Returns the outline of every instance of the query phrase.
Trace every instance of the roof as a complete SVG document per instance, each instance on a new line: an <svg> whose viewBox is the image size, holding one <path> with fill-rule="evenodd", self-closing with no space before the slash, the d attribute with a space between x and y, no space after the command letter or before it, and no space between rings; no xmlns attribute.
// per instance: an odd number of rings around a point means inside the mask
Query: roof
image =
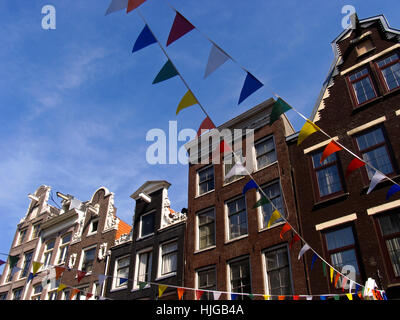
<svg viewBox="0 0 400 320"><path fill-rule="evenodd" d="M133 193L130 197L136 200L139 198L139 193L144 193L148 195L151 193L164 188L168 189L171 185L168 181L164 180L150 180L148 181L147 181Z"/></svg>
<svg viewBox="0 0 400 320"><path fill-rule="evenodd" d="M119 239L123 234L129 234L132 229L132 226L131 226L120 219L119 218L118 228L115 236L115 240Z"/></svg>

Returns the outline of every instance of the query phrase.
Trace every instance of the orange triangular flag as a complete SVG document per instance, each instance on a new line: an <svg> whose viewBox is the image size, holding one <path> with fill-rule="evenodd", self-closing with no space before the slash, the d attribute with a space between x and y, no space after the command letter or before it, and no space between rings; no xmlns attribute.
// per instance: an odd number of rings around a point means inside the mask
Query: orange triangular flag
<svg viewBox="0 0 400 320"><path fill-rule="evenodd" d="M71 301L75 295L80 292L80 290L75 288L75 290L74 288L71 292L70 299Z"/></svg>
<svg viewBox="0 0 400 320"><path fill-rule="evenodd" d="M334 141L336 140L332 140L326 147L323 152L320 162L321 163L328 157L332 154L338 151L342 150L342 148Z"/></svg>
<svg viewBox="0 0 400 320"><path fill-rule="evenodd" d="M183 288L177 288L177 291L179 300L182 300L183 295L185 291L185 289Z"/></svg>
<svg viewBox="0 0 400 320"><path fill-rule="evenodd" d="M340 273L337 273L336 275L334 284L336 288L339 279L340 277Z"/></svg>
<svg viewBox="0 0 400 320"><path fill-rule="evenodd" d="M128 13L133 10L137 8L139 6L147 0L129 0L127 7L127 11L126 12Z"/></svg>
<svg viewBox="0 0 400 320"><path fill-rule="evenodd" d="M63 267L60 267L56 266L55 268L56 276L56 280L58 280L61 276L65 270L67 268Z"/></svg>
<svg viewBox="0 0 400 320"><path fill-rule="evenodd" d="M280 233L280 238L283 239L283 235L288 231L291 230L291 226L287 223L286 222L282 229Z"/></svg>

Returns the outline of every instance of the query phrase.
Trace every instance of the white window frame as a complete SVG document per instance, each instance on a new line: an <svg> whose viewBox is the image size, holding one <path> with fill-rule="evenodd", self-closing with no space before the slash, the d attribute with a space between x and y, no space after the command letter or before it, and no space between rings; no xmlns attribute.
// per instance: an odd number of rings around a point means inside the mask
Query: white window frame
<svg viewBox="0 0 400 320"><path fill-rule="evenodd" d="M247 200L246 196L247 195L242 195L242 194L227 200L224 203L224 209L225 229L225 243L233 242L234 241L248 237L249 233L248 216ZM227 204L230 202L235 201L243 197L244 199L245 205L246 217L247 233L244 234L237 237L233 238L230 239L230 234L229 236L230 230L228 206Z"/></svg>
<svg viewBox="0 0 400 320"><path fill-rule="evenodd" d="M241 175L236 176L232 176L235 178L228 182L226 182L225 177L228 173L226 170L225 158L231 157L232 163L230 164L237 164L236 160L235 162L236 154L240 153L239 154L242 165L244 162L245 159L246 161L246 157L243 157L242 153L242 149L238 149L240 150L235 151L235 153L232 152L223 157L222 161L223 181L223 186L228 185L241 179L245 178L245 176L239 176Z"/></svg>
<svg viewBox="0 0 400 320"><path fill-rule="evenodd" d="M32 286L32 292L30 300L40 300L43 290L43 287L42 289L39 293L35 293L35 288L42 285L40 284L42 283L38 283L38 284ZM36 298L40 297L39 298L39 299Z"/></svg>
<svg viewBox="0 0 400 320"><path fill-rule="evenodd" d="M126 277L129 277L129 269L130 263L129 259L130 257L129 255L125 255L125 256L118 257L115 261L114 265L113 278L111 291L116 291L124 289L126 289L128 285L128 281L124 282L123 284L118 286L117 283L119 281L118 272L119 261L123 260L124 259L128 259L128 267L127 265L128 271L128 276Z"/></svg>
<svg viewBox="0 0 400 320"><path fill-rule="evenodd" d="M97 219L95 219L91 220L89 228L87 235L88 236L94 235L97 234L97 233L99 229L99 221L100 221L98 217ZM93 229L93 225L96 221L97 223L97 228L94 232Z"/></svg>
<svg viewBox="0 0 400 320"><path fill-rule="evenodd" d="M46 294L46 300L57 300L57 288L55 289L49 290ZM55 299L50 299L50 295L53 295L51 294L55 294Z"/></svg>
<svg viewBox="0 0 400 320"><path fill-rule="evenodd" d="M51 264L55 247L56 245L56 239L53 238L45 242L45 248L43 252L43 270L45 270L49 268ZM50 241L54 241L54 245L52 249L48 250L47 251L47 246ZM46 258L46 256L49 252L50 253L50 257L48 258Z"/></svg>
<svg viewBox="0 0 400 320"><path fill-rule="evenodd" d="M175 239L166 241L160 244L159 248L158 263L158 267L157 278L156 280L167 278L174 276L177 274L177 270L175 271L173 271L163 275L161 274L163 265L162 256L162 248L165 244L166 245L173 243L176 243L177 247L176 252L176 257L177 269L179 268L178 263L179 249L178 240L176 237Z"/></svg>
<svg viewBox="0 0 400 320"><path fill-rule="evenodd" d="M195 248L196 252L198 252L211 249L216 247L216 212L215 207L211 207L202 210L196 213L195 220ZM205 248L200 249L200 236L199 215L212 210L213 210L214 216L214 245L209 246Z"/></svg>
<svg viewBox="0 0 400 320"><path fill-rule="evenodd" d="M139 271L139 256L142 254L146 253L151 254L151 258L149 260L150 267L149 274L150 280L148 281L151 281L152 264L153 260L153 248L151 247L140 250L136 253L135 260L135 266L133 282L133 289L132 291L138 290L139 288L139 284L137 280ZM148 282L144 288L148 288L151 286L150 285Z"/></svg>
<svg viewBox="0 0 400 320"><path fill-rule="evenodd" d="M195 288L201 290L199 287L199 273L204 271L213 270L215 274L215 289L216 291L218 287L218 283L217 274L218 276L217 270L217 266L215 263L214 265L210 265L205 267L202 267L196 270L195 273ZM212 295L213 295L213 293L208 291L207 292ZM215 298L211 299L214 300L214 299Z"/></svg>
<svg viewBox="0 0 400 320"><path fill-rule="evenodd" d="M205 166L201 168L196 171L196 197L199 197L210 193L215 191L215 168L213 164L212 163L210 164ZM199 173L202 171L209 169L211 167L213 167L214 175L213 173L214 187L213 189L208 191L201 194L200 193L200 186Z"/></svg>
<svg viewBox="0 0 400 320"><path fill-rule="evenodd" d="M83 262L85 254L84 254L85 252L90 250L95 249L95 253L93 262L93 266L94 266L96 258L97 244L90 246L82 249L80 257L79 266L78 270L82 270ZM92 271L90 271L85 274L88 275L92 274Z"/></svg>
<svg viewBox="0 0 400 320"><path fill-rule="evenodd" d="M155 234L154 233L156 226L156 210L152 210L142 214L139 218L139 224L137 240L143 239L151 236ZM149 234L142 236L142 218L147 215L149 215L150 214L154 214L154 227L153 232L149 233Z"/></svg>
<svg viewBox="0 0 400 320"><path fill-rule="evenodd" d="M72 239L72 233L67 233L61 237L60 240L58 251L56 259L57 262L56 263L57 265L61 265L66 263L66 252L63 251L65 247L70 247L69 246ZM67 237L69 234L71 238L69 242L65 243L62 243L63 238ZM62 262L60 262L60 258L62 258ZM60 256L63 255L63 257ZM67 249L68 252L68 248Z"/></svg>
<svg viewBox="0 0 400 320"><path fill-rule="evenodd" d="M252 156L255 169L254 171L256 172L262 170L271 166L278 162L278 158L275 140L275 138L273 134L266 136L254 142L254 144L252 148ZM256 145L257 145L264 142L270 139L272 139L272 143L273 142L276 159L275 161L263 167L259 168L258 165L257 158Z"/></svg>
<svg viewBox="0 0 400 320"><path fill-rule="evenodd" d="M226 264L227 271L226 275L227 291L231 293L235 294L235 292L232 292L231 279L231 264L247 259L249 264L249 268L250 284L251 290L253 289L252 282L252 269L250 255L243 255L245 256L241 256L228 261ZM231 296L232 295L228 294L228 300L231 300Z"/></svg>

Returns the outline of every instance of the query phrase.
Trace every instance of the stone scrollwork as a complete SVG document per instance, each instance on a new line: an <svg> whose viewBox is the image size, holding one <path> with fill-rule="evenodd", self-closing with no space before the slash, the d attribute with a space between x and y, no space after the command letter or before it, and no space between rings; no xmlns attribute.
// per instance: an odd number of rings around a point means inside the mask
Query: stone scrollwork
<svg viewBox="0 0 400 320"><path fill-rule="evenodd" d="M70 269L74 267L76 262L77 254L78 253L72 253L69 258L68 265L68 266Z"/></svg>
<svg viewBox="0 0 400 320"><path fill-rule="evenodd" d="M186 220L186 214L180 212L176 212L170 208L170 201L168 197L168 194L166 189L164 189L163 194L162 212L162 216L161 227L164 227Z"/></svg>
<svg viewBox="0 0 400 320"><path fill-rule="evenodd" d="M104 259L107 255L107 248L108 244L106 243L102 243L100 246L98 253L98 258L100 261Z"/></svg>

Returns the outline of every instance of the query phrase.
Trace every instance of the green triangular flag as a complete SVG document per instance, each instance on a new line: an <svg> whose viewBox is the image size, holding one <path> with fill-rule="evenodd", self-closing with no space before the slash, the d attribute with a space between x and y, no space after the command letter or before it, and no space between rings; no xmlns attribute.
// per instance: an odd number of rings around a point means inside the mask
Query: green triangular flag
<svg viewBox="0 0 400 320"><path fill-rule="evenodd" d="M323 269L323 273L325 277L327 275L326 266L326 265L324 261L322 265Z"/></svg>
<svg viewBox="0 0 400 320"><path fill-rule="evenodd" d="M334 300L340 300L340 297L337 295L335 295L334 298Z"/></svg>
<svg viewBox="0 0 400 320"><path fill-rule="evenodd" d="M156 77L153 81L153 84L161 82L171 78L178 75L178 73L177 71L170 60L168 60L161 69Z"/></svg>
<svg viewBox="0 0 400 320"><path fill-rule="evenodd" d="M254 299L254 295L253 294L249 294L248 296L252 301Z"/></svg>
<svg viewBox="0 0 400 320"><path fill-rule="evenodd" d="M267 198L263 197L258 201L257 201L253 207L253 209L254 209L265 204L268 204L269 202L269 200Z"/></svg>
<svg viewBox="0 0 400 320"><path fill-rule="evenodd" d="M270 123L268 124L272 125L275 121L279 119L280 115L291 109L292 109L284 100L279 97L275 103L274 103L270 116Z"/></svg>
<svg viewBox="0 0 400 320"><path fill-rule="evenodd" d="M10 269L13 269L16 264L17 264L19 260L19 256L11 256L10 254L9 259Z"/></svg>
<svg viewBox="0 0 400 320"><path fill-rule="evenodd" d="M139 282L139 289L141 290L148 284L146 282Z"/></svg>

